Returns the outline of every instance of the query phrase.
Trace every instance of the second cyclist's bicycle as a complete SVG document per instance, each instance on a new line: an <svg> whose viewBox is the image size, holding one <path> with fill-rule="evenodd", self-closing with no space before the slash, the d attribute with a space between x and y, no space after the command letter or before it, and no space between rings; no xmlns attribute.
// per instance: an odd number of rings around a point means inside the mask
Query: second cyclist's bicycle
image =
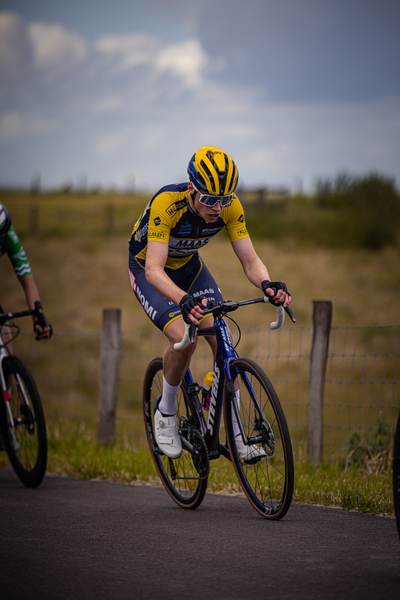
<svg viewBox="0 0 400 600"><path fill-rule="evenodd" d="M163 361L160 357L152 360L148 366L144 377L143 404L146 431L150 449L156 468L164 486L172 498L180 507L194 509L200 505L205 496L210 468L210 461L224 457L231 460L242 488L250 503L263 518L275 520L282 518L287 512L291 504L294 484L294 470L292 448L287 423L276 392L264 371L251 359L239 358L232 344L230 334L224 318L226 314L243 306L268 301L265 297L238 302L226 301L213 303L205 309L215 317L213 327L196 330L199 336L216 336L218 347L207 420L200 399L202 387L194 382L190 368L186 373L177 397L177 413L178 427L183 449L181 456L176 459L169 458L162 453L156 442L154 430L154 415L163 388ZM186 325L185 338L174 346L176 350L183 349L190 341L194 341L195 326ZM281 327L284 321L284 309L280 305L277 309L277 321L271 324L272 330ZM248 453L238 450L235 438L238 426L245 447L249 449ZM227 442L221 443L219 438L222 413L223 411ZM256 447L258 452L250 451Z"/></svg>
<svg viewBox="0 0 400 600"><path fill-rule="evenodd" d="M393 498L397 529L399 537L400 539L400 414L399 414L396 427L395 434L393 450Z"/></svg>
<svg viewBox="0 0 400 600"><path fill-rule="evenodd" d="M3 329L5 325L10 332L8 321L33 314L42 328L47 328L51 336L52 330L44 314L39 301L36 301L34 310L29 310L11 313L4 313L0 306L0 391L1 395L0 408L0 449L6 451L12 466L20 481L28 487L35 487L39 486L45 475L47 464L47 440L45 419L40 397L33 377L25 363L19 358L8 351ZM12 328L14 332L13 339L19 332L19 328L14 324ZM35 339L40 339L38 334Z"/></svg>

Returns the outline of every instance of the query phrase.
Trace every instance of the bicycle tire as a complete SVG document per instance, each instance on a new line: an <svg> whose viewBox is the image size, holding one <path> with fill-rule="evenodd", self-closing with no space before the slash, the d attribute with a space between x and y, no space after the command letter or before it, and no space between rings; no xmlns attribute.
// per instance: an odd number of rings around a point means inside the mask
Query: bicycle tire
<svg viewBox="0 0 400 600"><path fill-rule="evenodd" d="M251 504L262 517L272 520L281 519L287 512L291 504L294 486L294 469L292 447L286 420L277 395L269 379L260 367L251 359L236 359L231 363L230 370L235 386L240 388L240 416L247 436L261 436L266 440L266 425L264 419L268 422L272 429L274 441L268 444L264 441L258 444L273 455L248 462L240 457L235 442L232 421L233 402L225 388L224 395L224 418L228 444L235 470L243 490ZM257 405L254 395L256 395L259 404Z"/></svg>
<svg viewBox="0 0 400 600"><path fill-rule="evenodd" d="M143 404L145 427L150 450L156 469L165 488L171 497L181 508L194 509L200 505L204 498L206 492L208 477L201 477L197 471L190 453L184 450L178 459L171 459L167 457L159 450L155 439L154 426L154 404L157 398L162 394L163 380L163 358L154 358L149 364L144 377L143 392ZM190 408L186 383L183 381L177 397L177 411L178 427L181 417L188 418L193 414Z"/></svg>
<svg viewBox="0 0 400 600"><path fill-rule="evenodd" d="M393 452L393 498L397 530L400 539L400 413L399 415L395 435L394 441Z"/></svg>
<svg viewBox="0 0 400 600"><path fill-rule="evenodd" d="M45 475L47 466L47 439L45 419L40 396L32 375L23 361L14 355L10 355L4 359L2 364L4 377L7 384L10 397L8 403L14 423L12 427L5 402L1 403L2 407L0 413L2 438L11 464L20 481L27 487L36 487L40 485Z"/></svg>

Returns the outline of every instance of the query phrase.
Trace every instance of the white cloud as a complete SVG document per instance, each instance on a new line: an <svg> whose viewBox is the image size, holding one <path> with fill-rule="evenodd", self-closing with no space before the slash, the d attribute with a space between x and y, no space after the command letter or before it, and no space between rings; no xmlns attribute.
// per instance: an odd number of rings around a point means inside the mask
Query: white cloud
<svg viewBox="0 0 400 600"><path fill-rule="evenodd" d="M195 87L201 82L202 74L208 62L208 58L201 46L198 40L192 40L167 47L160 51L156 59L156 67L161 71L168 71L183 78L190 87Z"/></svg>
<svg viewBox="0 0 400 600"><path fill-rule="evenodd" d="M97 100L98 101L94 100L93 105L93 111L100 113L111 113L116 112L123 107L123 99L117 95L113 94L106 96L101 97Z"/></svg>
<svg viewBox="0 0 400 600"><path fill-rule="evenodd" d="M133 35L111 36L105 36L96 41L94 45L95 50L106 59L115 61L118 73L133 69L139 66L151 64L161 44L154 37L143 34L131 34Z"/></svg>
<svg viewBox="0 0 400 600"><path fill-rule="evenodd" d="M44 120L40 115L33 113L28 113L24 114L17 111L9 111L0 115L0 144L14 143L15 142L33 136L55 131L58 125L55 120Z"/></svg>
<svg viewBox="0 0 400 600"><path fill-rule="evenodd" d="M0 12L0 72L3 78L14 80L19 78L25 71L30 60L31 50L29 37L28 37L24 21L19 16L14 13L8 12Z"/></svg>
<svg viewBox="0 0 400 600"><path fill-rule="evenodd" d="M115 155L122 149L125 144L125 136L121 133L117 133L115 134L107 135L98 142L95 147L95 152L99 154L100 156L107 157Z"/></svg>
<svg viewBox="0 0 400 600"><path fill-rule="evenodd" d="M68 31L58 24L49 24L41 22L29 24L27 28L33 46L34 62L35 67L43 71L48 75L61 75L75 68L85 60L88 52L87 45L83 39L75 33Z"/></svg>

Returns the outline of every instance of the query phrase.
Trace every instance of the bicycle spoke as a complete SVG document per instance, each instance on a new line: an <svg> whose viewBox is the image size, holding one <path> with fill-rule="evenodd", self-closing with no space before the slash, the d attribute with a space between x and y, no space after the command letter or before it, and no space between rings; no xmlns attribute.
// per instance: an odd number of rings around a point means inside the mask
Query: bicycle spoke
<svg viewBox="0 0 400 600"><path fill-rule="evenodd" d="M245 447L247 454L241 457L237 448L232 422L232 402L225 396L224 406L225 410L225 422L231 454L235 469L244 491L253 506L263 517L277 519L283 517L290 505L293 492L293 460L290 440L285 418L275 391L265 374L253 361L246 359L238 359L232 363L231 369L240 397L240 417L244 432L248 439L258 440L256 444Z"/></svg>
<svg viewBox="0 0 400 600"><path fill-rule="evenodd" d="M30 487L37 487L41 482L45 474L47 463L47 441L45 421L40 399L35 383L27 367L21 360L14 356L9 356L3 362L3 367L9 394L9 399L2 411L2 433L7 452L15 472L23 483Z"/></svg>
<svg viewBox="0 0 400 600"><path fill-rule="evenodd" d="M166 489L176 503L183 508L195 508L200 505L205 495L207 484L207 476L200 476L196 468L191 453L184 449L180 457L176 459L167 458L158 448L155 439L153 420L154 416L154 404L162 392L162 358L151 361L145 376L143 402L146 430L153 459L160 478ZM177 417L178 423L187 423L192 414L185 382L183 383L177 397ZM180 431L184 434L185 427L180 427Z"/></svg>

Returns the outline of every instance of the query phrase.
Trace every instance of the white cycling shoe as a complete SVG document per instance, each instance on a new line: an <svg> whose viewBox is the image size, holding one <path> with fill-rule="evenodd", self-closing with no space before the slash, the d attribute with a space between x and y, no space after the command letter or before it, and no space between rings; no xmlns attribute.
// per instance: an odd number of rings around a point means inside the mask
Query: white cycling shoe
<svg viewBox="0 0 400 600"><path fill-rule="evenodd" d="M167 457L174 459L179 458L182 452L182 443L178 431L176 415L168 416L163 416L161 412L157 409L155 412L154 420L155 424L155 436L158 447Z"/></svg>
<svg viewBox="0 0 400 600"><path fill-rule="evenodd" d="M236 445L240 457L246 462L251 461L255 459L260 459L267 456L265 450L261 447L254 445L246 446L243 441L242 435L240 433L235 437Z"/></svg>

